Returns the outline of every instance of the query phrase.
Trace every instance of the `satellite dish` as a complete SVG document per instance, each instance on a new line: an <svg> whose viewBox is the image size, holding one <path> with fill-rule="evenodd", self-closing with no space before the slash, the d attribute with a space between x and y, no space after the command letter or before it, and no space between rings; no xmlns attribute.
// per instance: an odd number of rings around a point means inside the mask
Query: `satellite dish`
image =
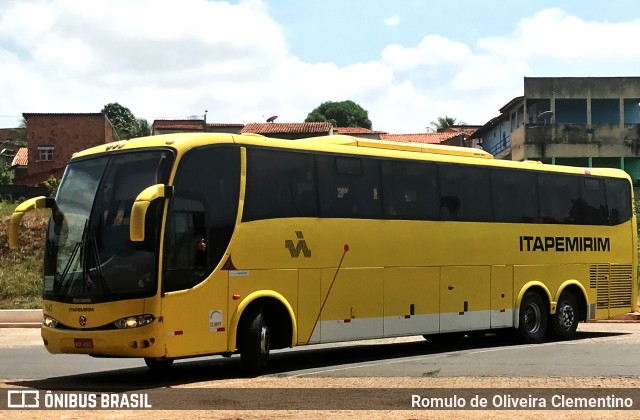
<svg viewBox="0 0 640 420"><path fill-rule="evenodd" d="M273 123L278 117L279 116L275 115L270 117L265 120L269 123Z"/></svg>
<svg viewBox="0 0 640 420"><path fill-rule="evenodd" d="M538 119L542 119L546 120L547 119L551 119L553 116L553 111L548 110L543 112L538 115Z"/></svg>

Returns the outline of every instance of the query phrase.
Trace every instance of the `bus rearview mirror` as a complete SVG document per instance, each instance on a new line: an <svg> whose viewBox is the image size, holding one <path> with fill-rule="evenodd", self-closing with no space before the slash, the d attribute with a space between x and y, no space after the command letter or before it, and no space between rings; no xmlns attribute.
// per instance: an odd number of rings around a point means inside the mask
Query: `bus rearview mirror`
<svg viewBox="0 0 640 420"><path fill-rule="evenodd" d="M55 204L54 200L43 196L39 196L27 200L18 205L12 214L8 233L9 247L16 250L19 246L19 238L20 224L23 217L26 212L40 208L52 208Z"/></svg>
<svg viewBox="0 0 640 420"><path fill-rule="evenodd" d="M170 198L173 194L173 187L161 184L157 184L148 187L141 192L136 198L132 208L130 219L130 240L133 242L142 242L145 238L145 220L147 211L150 204L155 200L161 198Z"/></svg>

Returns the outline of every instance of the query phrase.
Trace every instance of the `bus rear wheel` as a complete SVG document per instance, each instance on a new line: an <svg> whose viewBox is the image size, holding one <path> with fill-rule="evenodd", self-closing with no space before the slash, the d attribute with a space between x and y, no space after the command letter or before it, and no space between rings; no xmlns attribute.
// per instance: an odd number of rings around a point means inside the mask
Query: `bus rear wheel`
<svg viewBox="0 0 640 420"><path fill-rule="evenodd" d="M557 309L555 314L551 318L552 331L555 337L565 340L571 338L576 332L579 320L579 315L576 297L571 291L565 290L561 294L557 304Z"/></svg>
<svg viewBox="0 0 640 420"><path fill-rule="evenodd" d="M270 326L267 322L264 312L260 307L247 314L248 317L242 332L240 347L241 361L244 369L250 375L258 375L267 365L270 350L271 332Z"/></svg>
<svg viewBox="0 0 640 420"><path fill-rule="evenodd" d="M163 371L169 369L172 365L175 359L163 358L144 358L145 362L149 369L153 371L159 371L157 372Z"/></svg>
<svg viewBox="0 0 640 420"><path fill-rule="evenodd" d="M524 294L520 307L518 331L521 337L525 342L533 344L542 342L547 329L547 311L543 299L535 292L530 291Z"/></svg>

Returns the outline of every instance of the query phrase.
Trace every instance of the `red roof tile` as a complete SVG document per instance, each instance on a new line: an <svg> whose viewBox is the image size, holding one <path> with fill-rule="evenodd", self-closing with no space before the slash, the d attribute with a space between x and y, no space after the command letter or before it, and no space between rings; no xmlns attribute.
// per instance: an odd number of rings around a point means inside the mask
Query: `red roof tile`
<svg viewBox="0 0 640 420"><path fill-rule="evenodd" d="M246 125L243 123L207 123L207 126L210 127L236 127L238 128L243 127Z"/></svg>
<svg viewBox="0 0 640 420"><path fill-rule="evenodd" d="M165 130L169 129L194 130L198 130L203 131L203 127L204 121L202 120L155 120L153 123L153 129L158 129Z"/></svg>
<svg viewBox="0 0 640 420"><path fill-rule="evenodd" d="M310 133L325 134L330 132L332 128L331 122L306 122L304 123L252 123L245 125L241 132L242 133L270 134L301 133Z"/></svg>
<svg viewBox="0 0 640 420"><path fill-rule="evenodd" d="M24 147L25 148L19 148L19 149L16 154L12 161L11 166L27 166L28 162L28 148Z"/></svg>
<svg viewBox="0 0 640 420"><path fill-rule="evenodd" d="M460 135L460 132L443 132L439 133L429 133L407 134L381 134L379 139L384 140L402 142L422 143L429 144L437 144L442 142L453 137Z"/></svg>
<svg viewBox="0 0 640 420"><path fill-rule="evenodd" d="M338 127L334 128L334 133L337 134L343 134L347 135L354 134L371 134L375 133L371 130L366 128L358 127Z"/></svg>

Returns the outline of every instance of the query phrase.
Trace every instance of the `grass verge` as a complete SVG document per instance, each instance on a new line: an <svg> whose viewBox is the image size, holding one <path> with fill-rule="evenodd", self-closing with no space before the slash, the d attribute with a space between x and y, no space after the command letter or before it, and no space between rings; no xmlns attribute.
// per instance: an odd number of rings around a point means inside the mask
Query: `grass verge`
<svg viewBox="0 0 640 420"><path fill-rule="evenodd" d="M42 279L44 244L44 238L49 214L49 210L37 210L26 213L23 219L20 234L20 249L13 250L8 248L8 228L12 213L17 204L0 202L0 309L38 309L42 307Z"/></svg>

